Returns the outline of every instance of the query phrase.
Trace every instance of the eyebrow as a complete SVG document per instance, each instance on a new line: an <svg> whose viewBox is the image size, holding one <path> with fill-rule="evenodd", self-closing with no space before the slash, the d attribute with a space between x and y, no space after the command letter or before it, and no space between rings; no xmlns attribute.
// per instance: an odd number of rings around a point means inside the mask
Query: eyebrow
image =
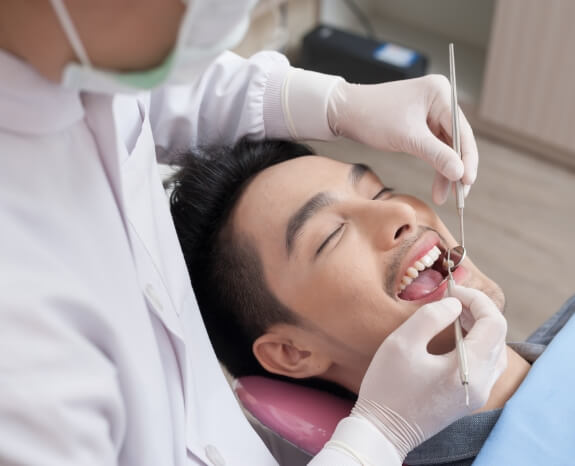
<svg viewBox="0 0 575 466"><path fill-rule="evenodd" d="M336 200L333 196L326 192L319 192L303 204L290 218L287 225L285 241L288 257L290 256L293 250L295 241L298 235L306 223L308 221L321 210L326 207L334 204ZM361 163L357 163L352 165L348 175L348 181L354 188L366 174L374 174L373 170L367 165Z"/></svg>

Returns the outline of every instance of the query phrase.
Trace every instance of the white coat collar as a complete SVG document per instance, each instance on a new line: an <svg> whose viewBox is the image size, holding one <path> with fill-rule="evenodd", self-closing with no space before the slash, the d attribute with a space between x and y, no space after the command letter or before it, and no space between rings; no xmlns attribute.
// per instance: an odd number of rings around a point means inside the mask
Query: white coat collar
<svg viewBox="0 0 575 466"><path fill-rule="evenodd" d="M0 49L0 70L2 70L0 80L0 129L21 133L39 135L52 133L63 129L83 118L84 112L79 93L76 91L65 89L38 74L33 67Z"/></svg>

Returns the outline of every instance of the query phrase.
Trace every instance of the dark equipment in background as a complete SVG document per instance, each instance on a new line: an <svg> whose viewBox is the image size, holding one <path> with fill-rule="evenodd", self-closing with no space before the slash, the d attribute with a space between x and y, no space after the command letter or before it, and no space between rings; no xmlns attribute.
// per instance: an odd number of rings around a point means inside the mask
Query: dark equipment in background
<svg viewBox="0 0 575 466"><path fill-rule="evenodd" d="M388 42L384 42L359 36L327 25L320 25L315 28L304 37L299 60L296 65L307 69L329 74L340 75L348 81L353 83L370 84L416 77L424 75L427 67L427 57L412 49Z"/></svg>

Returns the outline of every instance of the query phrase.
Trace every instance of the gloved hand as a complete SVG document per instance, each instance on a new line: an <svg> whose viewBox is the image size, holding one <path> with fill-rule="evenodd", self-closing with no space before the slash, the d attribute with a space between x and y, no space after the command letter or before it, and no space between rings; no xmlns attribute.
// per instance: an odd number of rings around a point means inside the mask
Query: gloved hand
<svg viewBox="0 0 575 466"><path fill-rule="evenodd" d="M453 292L454 296L423 306L384 341L374 356L361 384L358 399L350 415L339 422L335 432L321 451L309 464L313 466L370 464L401 465L408 452L459 418L485 405L495 383L506 367L507 359L505 346L506 322L496 305L481 291L455 286ZM464 339L468 361L470 405L465 405L465 392L459 377L458 361L455 350L443 355L431 355L426 351L430 340L455 321L462 311L462 303L466 314L471 314L468 320L472 325Z"/></svg>
<svg viewBox="0 0 575 466"><path fill-rule="evenodd" d="M461 179L466 187L465 194L476 178L478 162L478 151L471 127L460 110L460 132L463 163L451 147L452 126L451 121L451 98L449 81L441 75L430 75L424 77L373 85L358 85L340 81L333 88L329 95L327 111L329 126L333 132L366 144L378 149L409 153L428 161L436 170L432 193L434 202L440 204L446 201L450 185L449 181L455 181Z"/></svg>
<svg viewBox="0 0 575 466"><path fill-rule="evenodd" d="M361 385L358 399L351 415L366 419L380 431L396 447L402 462L409 451L459 418L483 406L487 401L493 386L506 367L505 339L507 327L505 319L492 301L480 291L456 286L453 293L458 299L452 297L422 306L417 312L386 339L375 354ZM459 377L457 356L455 350L443 355L432 355L427 352L427 345L433 337L453 322L461 312L463 303L476 321L464 339L468 359L470 403L468 408L465 403L465 392Z"/></svg>

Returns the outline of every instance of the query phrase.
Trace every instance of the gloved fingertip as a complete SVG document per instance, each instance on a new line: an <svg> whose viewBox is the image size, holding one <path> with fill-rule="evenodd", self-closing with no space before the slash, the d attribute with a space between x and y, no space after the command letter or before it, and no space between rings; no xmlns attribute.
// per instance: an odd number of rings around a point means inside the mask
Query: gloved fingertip
<svg viewBox="0 0 575 466"><path fill-rule="evenodd" d="M442 174L447 178L452 181L456 181L461 179L464 175L464 167L463 163L460 159L456 158L451 158L447 164L443 167ZM454 151L455 156L457 156Z"/></svg>
<svg viewBox="0 0 575 466"><path fill-rule="evenodd" d="M474 294L478 291L473 288L469 288L458 284L455 284L452 288L452 290L453 294L458 295L457 299L460 300L459 297L460 295L466 296L470 294Z"/></svg>
<svg viewBox="0 0 575 466"><path fill-rule="evenodd" d="M456 298L455 297L447 296L441 301L445 308L449 310L449 312L453 312L452 313L457 315L461 313L462 309L462 305L460 301Z"/></svg>
<svg viewBox="0 0 575 466"><path fill-rule="evenodd" d="M466 199L470 191L471 187L471 186L467 184L465 185L464 186L464 196Z"/></svg>
<svg viewBox="0 0 575 466"><path fill-rule="evenodd" d="M432 192L432 197L435 204L440 205L444 204L446 201L449 193L450 181L438 172L437 171L433 185Z"/></svg>
<svg viewBox="0 0 575 466"><path fill-rule="evenodd" d="M461 179L463 183L467 185L471 185L476 181L477 175L477 171L474 171L466 170L462 178Z"/></svg>
<svg viewBox="0 0 575 466"><path fill-rule="evenodd" d="M446 202L447 198L447 192L444 193L446 194L433 194L433 200L436 205L440 206L444 204Z"/></svg>

